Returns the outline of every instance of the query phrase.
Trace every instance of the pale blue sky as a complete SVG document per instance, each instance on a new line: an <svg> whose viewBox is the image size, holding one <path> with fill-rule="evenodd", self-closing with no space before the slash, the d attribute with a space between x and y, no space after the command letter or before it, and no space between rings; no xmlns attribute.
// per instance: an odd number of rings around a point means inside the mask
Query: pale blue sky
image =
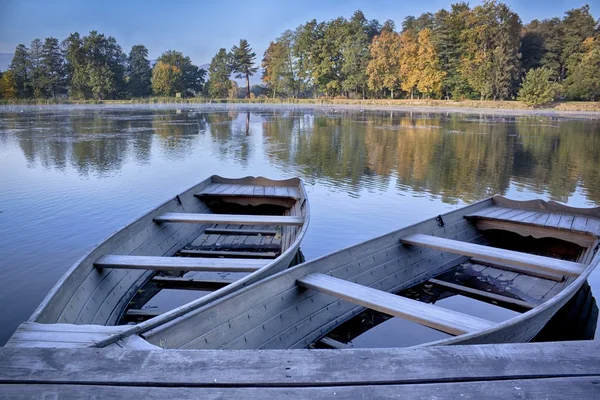
<svg viewBox="0 0 600 400"><path fill-rule="evenodd" d="M424 12L434 12L443 7L447 8L456 1L426 0L421 1L385 0L249 0L245 1L223 0L216 1L196 0L159 1L155 0L106 0L102 1L72 0L0 0L0 53L12 53L18 43L29 45L32 39L53 36L62 40L75 31L85 34L93 29L115 37L126 53L135 44L145 44L148 48L152 59L156 58L164 51L170 49L181 51L199 65L210 62L211 57L222 47L229 49L242 38L246 38L257 53L259 59L270 42L286 29L292 29L311 19L327 20L340 16L350 17L355 10L361 9L369 19L377 18L381 22L392 18L398 27L407 15L417 16ZM512 9L517 12L525 23L535 18L540 19L563 15L566 10L584 5L587 1L539 0L506 0ZM600 17L600 0L590 0L591 11L596 18ZM480 1L470 1L471 6L476 5Z"/></svg>

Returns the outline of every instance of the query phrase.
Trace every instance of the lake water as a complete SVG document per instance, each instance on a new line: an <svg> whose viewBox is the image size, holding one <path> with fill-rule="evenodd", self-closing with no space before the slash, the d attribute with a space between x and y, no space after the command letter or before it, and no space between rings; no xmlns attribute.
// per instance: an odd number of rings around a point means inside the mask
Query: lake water
<svg viewBox="0 0 600 400"><path fill-rule="evenodd" d="M176 107L135 106L111 107L20 107L0 108L0 345L5 343L19 323L27 319L54 284L73 263L104 238L162 202L213 174L235 177L261 175L273 178L300 176L305 180L312 213L310 226L301 247L308 260L498 193L517 199L545 198L580 206L600 205L600 120L549 117L363 110L356 108L194 106ZM590 280L593 291L600 294L600 271L595 271Z"/></svg>

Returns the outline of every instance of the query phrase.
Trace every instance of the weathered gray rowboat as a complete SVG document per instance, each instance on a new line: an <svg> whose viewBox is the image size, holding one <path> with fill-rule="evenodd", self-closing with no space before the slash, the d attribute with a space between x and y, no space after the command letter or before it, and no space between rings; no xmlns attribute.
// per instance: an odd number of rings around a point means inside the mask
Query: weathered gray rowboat
<svg viewBox="0 0 600 400"><path fill-rule="evenodd" d="M260 177L231 179L213 176L178 195L114 234L77 262L56 285L28 321L19 326L6 346L49 347L65 347L88 346L103 340L111 342L182 317L188 312L247 285L287 268L296 256L308 226L309 210L305 189L301 179L271 180ZM153 313L141 308L148 300L162 289L181 287L195 289L195 300L135 325L117 325L126 322L128 317L151 317ZM144 343L133 336L133 343Z"/></svg>
<svg viewBox="0 0 600 400"><path fill-rule="evenodd" d="M529 341L578 290L600 261L600 255L596 254L600 235L600 208L590 209L573 208L558 203L540 201L516 202L497 196L286 270L187 313L169 322L140 333L147 342L163 348L214 349L267 349L302 348L321 343L336 343L326 337L332 330L368 308L410 320L450 335L445 339L427 344L467 344ZM423 283L441 285L464 294L521 309L522 313L498 323L394 294ZM512 281L515 291L501 294L464 286L442 279L448 271L460 272L449 275L479 274L484 277L504 275L504 282ZM494 247L504 245L514 249ZM559 252L562 258L552 257Z"/></svg>

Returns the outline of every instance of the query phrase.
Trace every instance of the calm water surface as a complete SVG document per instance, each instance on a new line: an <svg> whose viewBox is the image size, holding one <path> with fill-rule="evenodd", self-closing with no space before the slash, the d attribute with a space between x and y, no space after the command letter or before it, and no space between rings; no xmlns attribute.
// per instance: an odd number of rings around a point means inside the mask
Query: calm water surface
<svg viewBox="0 0 600 400"><path fill-rule="evenodd" d="M0 108L0 305L0 346L21 322L27 319L53 285L75 261L110 234L180 192L213 174L235 177L261 175L276 178L299 176L305 180L312 212L310 226L301 248L308 260L498 193L517 199L545 198L581 206L600 205L600 121L537 116L502 116L322 108L195 107L138 107L106 107ZM394 318L385 324L407 331L405 345L426 338L431 332ZM476 315L498 320L507 317L501 311L479 306L470 310ZM364 346L391 345L388 334L377 336ZM600 270L589 279L594 291L600 294ZM443 306L450 308L459 307L453 299Z"/></svg>

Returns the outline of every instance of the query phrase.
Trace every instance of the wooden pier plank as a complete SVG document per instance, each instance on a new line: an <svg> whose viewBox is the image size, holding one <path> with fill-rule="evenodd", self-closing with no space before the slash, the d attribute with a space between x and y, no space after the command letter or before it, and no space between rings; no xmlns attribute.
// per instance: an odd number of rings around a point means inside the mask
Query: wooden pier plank
<svg viewBox="0 0 600 400"><path fill-rule="evenodd" d="M210 214L188 213L176 213L172 212L161 215L154 218L155 222L160 223L164 222L214 224L219 223L257 225L300 225L304 224L304 218L296 216L264 215L249 215L227 214Z"/></svg>
<svg viewBox="0 0 600 400"><path fill-rule="evenodd" d="M0 348L0 383L53 383L146 386L224 386L278 386L373 385L501 379L532 379L537 378L600 375L600 341L575 341L569 342L425 347L415 348L325 350L270 350L266 351L186 350L152 351L128 349L82 349Z"/></svg>
<svg viewBox="0 0 600 400"><path fill-rule="evenodd" d="M402 238L401 242L406 244L420 246L437 249L446 252L470 256L489 261L506 263L561 274L577 277L586 269L587 265L579 263L534 255L520 252L480 245L422 234L416 234Z"/></svg>
<svg viewBox="0 0 600 400"><path fill-rule="evenodd" d="M259 260L223 258L202 258L180 257L129 256L121 255L106 255L98 258L94 263L96 268L142 269L154 270L177 271L212 271L235 272L253 272L267 265L271 261L267 260Z"/></svg>
<svg viewBox="0 0 600 400"><path fill-rule="evenodd" d="M310 387L191 387L113 386L38 384L0 385L0 399L12 399L16 400L38 398L80 399L97 398L115 399L124 398L142 398L150 400L179 399L185 400L250 399L272 400L287 399L304 399L309 400L331 398L346 400L380 398L453 400L458 398L504 400L529 398L533 399L562 400L568 392L568 398L589 399L598 398L600 391L598 384L599 376L553 378L464 382L425 383L402 385L380 385L376 386L366 385Z"/></svg>
<svg viewBox="0 0 600 400"><path fill-rule="evenodd" d="M314 273L297 280L299 285L338 297L344 300L391 315L410 320L429 327L454 335L484 330L496 325L489 321L451 310L446 309L378 290L324 274Z"/></svg>

